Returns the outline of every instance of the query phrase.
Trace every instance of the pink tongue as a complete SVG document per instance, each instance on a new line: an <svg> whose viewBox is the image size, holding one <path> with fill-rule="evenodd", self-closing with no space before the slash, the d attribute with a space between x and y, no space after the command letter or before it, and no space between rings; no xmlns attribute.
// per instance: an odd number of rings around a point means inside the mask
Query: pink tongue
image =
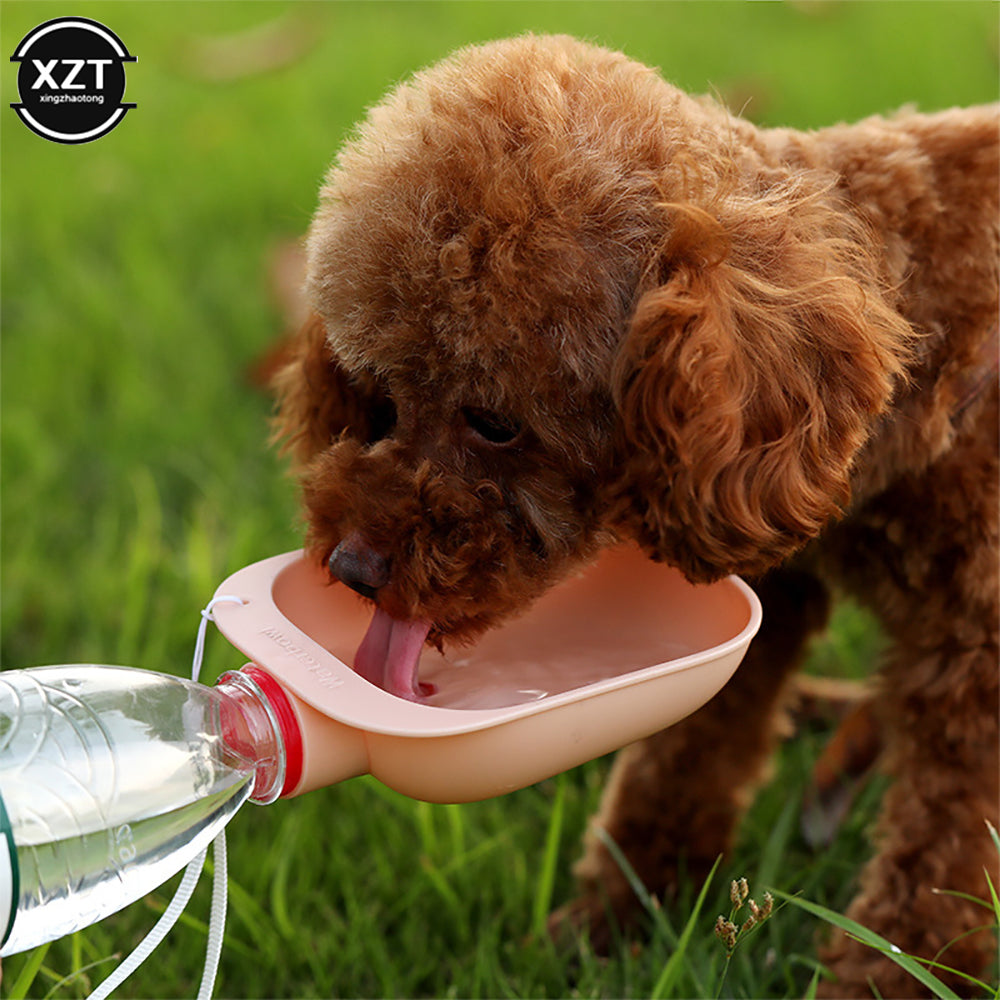
<svg viewBox="0 0 1000 1000"><path fill-rule="evenodd" d="M417 666L424 642L430 629L430 621L402 621L394 619L377 607L367 632L356 652L354 668L361 676L392 694L413 701L418 700L421 693L417 680Z"/></svg>

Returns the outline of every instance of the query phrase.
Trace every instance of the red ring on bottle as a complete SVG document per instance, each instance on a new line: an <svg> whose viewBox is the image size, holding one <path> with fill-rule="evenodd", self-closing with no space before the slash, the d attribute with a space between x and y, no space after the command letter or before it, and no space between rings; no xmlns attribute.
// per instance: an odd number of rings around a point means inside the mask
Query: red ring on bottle
<svg viewBox="0 0 1000 1000"><path fill-rule="evenodd" d="M285 691L274 677L255 664L251 663L242 667L242 672L248 675L260 688L275 714L278 721L284 743L285 755L285 781L278 797L287 796L296 788L302 778L304 751L301 730L297 717Z"/></svg>

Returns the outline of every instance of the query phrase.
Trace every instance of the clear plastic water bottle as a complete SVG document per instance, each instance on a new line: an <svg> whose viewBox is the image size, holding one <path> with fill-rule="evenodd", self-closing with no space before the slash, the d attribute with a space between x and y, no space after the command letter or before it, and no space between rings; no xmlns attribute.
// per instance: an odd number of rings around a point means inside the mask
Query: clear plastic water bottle
<svg viewBox="0 0 1000 1000"><path fill-rule="evenodd" d="M158 887L205 848L247 798L270 803L282 793L286 774L286 742L278 712L252 668L228 674L213 688L168 675L124 667L73 665L0 672L0 956L20 952L80 929L118 910Z"/></svg>

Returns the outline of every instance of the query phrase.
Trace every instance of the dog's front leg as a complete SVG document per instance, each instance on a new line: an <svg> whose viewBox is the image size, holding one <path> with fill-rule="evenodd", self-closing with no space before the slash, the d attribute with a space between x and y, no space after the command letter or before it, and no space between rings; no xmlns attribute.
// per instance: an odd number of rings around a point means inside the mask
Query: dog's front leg
<svg viewBox="0 0 1000 1000"><path fill-rule="evenodd" d="M903 479L833 533L831 550L840 560L839 576L881 616L893 644L874 706L885 750L883 766L893 780L884 797L876 840L878 851L862 873L859 893L847 915L883 936L901 951L982 977L997 940L990 911L970 898L988 899L987 875L998 884L998 858L985 821L997 826L1000 791L998 729L998 653L997 408L992 399L978 433L970 434L923 474ZM837 980L823 986L829 997L869 997L908 997L921 995L918 983L881 953L839 936L825 955ZM960 994L980 995L967 980L933 969Z"/></svg>
<svg viewBox="0 0 1000 1000"><path fill-rule="evenodd" d="M987 872L996 886L999 860L985 821L997 822L998 769L997 698L997 648L994 640L966 650L955 649L952 641L942 643L937 650L898 649L876 709L882 724L882 737L888 748L885 766L894 780L884 796L877 840L879 850L862 872L860 892L846 915L885 937L901 952L937 962L972 976L982 976L997 940L989 909L971 898L988 899ZM877 950L839 933L823 956L836 979L822 985L820 995L833 998L869 997L906 998L929 994L908 973ZM967 979L934 967L930 970L962 996L982 995ZM904 661L907 675L937 673L942 682L919 692L902 677Z"/></svg>

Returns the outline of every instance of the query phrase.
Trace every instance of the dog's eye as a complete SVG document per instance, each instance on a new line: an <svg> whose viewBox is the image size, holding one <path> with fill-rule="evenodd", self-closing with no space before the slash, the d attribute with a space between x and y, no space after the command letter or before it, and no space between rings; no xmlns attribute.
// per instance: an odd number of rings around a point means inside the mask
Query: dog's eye
<svg viewBox="0 0 1000 1000"><path fill-rule="evenodd" d="M521 429L517 421L503 415L477 407L463 407L461 413L467 427L478 437L492 444L501 445L510 443L517 437Z"/></svg>
<svg viewBox="0 0 1000 1000"><path fill-rule="evenodd" d="M397 419L397 411L394 403L388 395L381 394L378 398L372 400L366 414L367 430L365 443L370 446L390 436L396 427Z"/></svg>

